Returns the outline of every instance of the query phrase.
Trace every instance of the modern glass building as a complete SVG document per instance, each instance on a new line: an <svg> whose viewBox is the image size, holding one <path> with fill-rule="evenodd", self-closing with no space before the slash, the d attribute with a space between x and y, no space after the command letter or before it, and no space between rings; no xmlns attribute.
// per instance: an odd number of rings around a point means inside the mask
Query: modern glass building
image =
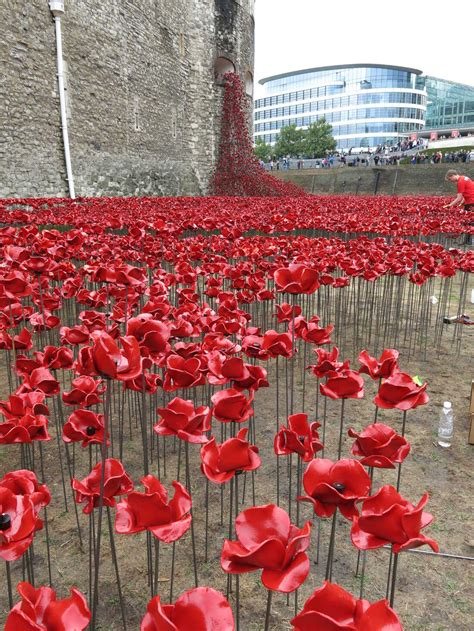
<svg viewBox="0 0 474 631"><path fill-rule="evenodd" d="M427 108L425 132L442 132L450 130L454 132L474 132L474 87L433 77L427 75L426 79L427 99Z"/></svg>
<svg viewBox="0 0 474 631"><path fill-rule="evenodd" d="M255 102L254 140L261 137L268 143L274 143L282 127L294 124L299 128L306 128L312 123L323 117L332 125L334 138L339 149L370 147L393 144L423 129L425 125L427 102L426 79L420 70L396 66L369 64L350 64L345 66L327 66L273 76L261 80L264 90L264 96Z"/></svg>

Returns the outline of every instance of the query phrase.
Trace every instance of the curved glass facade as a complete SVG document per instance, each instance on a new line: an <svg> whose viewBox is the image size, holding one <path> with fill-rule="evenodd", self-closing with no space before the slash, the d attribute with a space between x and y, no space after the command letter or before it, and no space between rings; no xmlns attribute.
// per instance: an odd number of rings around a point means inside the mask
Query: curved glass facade
<svg viewBox="0 0 474 631"><path fill-rule="evenodd" d="M333 127L333 134L339 149L376 146L396 143L400 137L405 137L422 129L425 125L426 101L425 79L419 70L394 66L356 65L325 67L285 74L265 79L260 82L264 87L265 96L255 102L255 119L254 138L262 137L267 143L274 143L282 127L294 124L299 128L305 128L323 116Z"/></svg>

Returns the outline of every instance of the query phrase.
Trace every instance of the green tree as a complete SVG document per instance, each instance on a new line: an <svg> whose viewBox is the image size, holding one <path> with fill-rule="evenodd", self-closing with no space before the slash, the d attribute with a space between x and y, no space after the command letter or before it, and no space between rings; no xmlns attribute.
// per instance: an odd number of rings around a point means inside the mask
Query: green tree
<svg viewBox="0 0 474 631"><path fill-rule="evenodd" d="M255 141L254 152L258 159L265 162L269 162L271 157L272 147L268 144L265 141L262 137L258 137Z"/></svg>
<svg viewBox="0 0 474 631"><path fill-rule="evenodd" d="M302 129L297 129L296 125L291 125L282 127L276 141L274 148L274 155L279 158L285 156L297 157L302 155L303 151L305 133Z"/></svg>
<svg viewBox="0 0 474 631"><path fill-rule="evenodd" d="M327 153L336 150L336 142L332 134L332 127L323 117L311 124L305 134L303 146L302 150L305 156L309 158L319 158L324 157Z"/></svg>

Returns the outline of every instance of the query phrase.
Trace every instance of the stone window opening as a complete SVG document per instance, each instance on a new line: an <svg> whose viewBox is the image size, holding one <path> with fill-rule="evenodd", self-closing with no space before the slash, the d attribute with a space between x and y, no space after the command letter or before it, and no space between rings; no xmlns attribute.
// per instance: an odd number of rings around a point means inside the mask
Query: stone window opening
<svg viewBox="0 0 474 631"><path fill-rule="evenodd" d="M216 59L215 66L215 72L216 82L219 86L224 84L224 75L229 72L235 73L235 66L233 62L229 59L225 57L221 56Z"/></svg>
<svg viewBox="0 0 474 631"><path fill-rule="evenodd" d="M248 70L245 74L245 91L247 96L253 98L254 88L254 78L252 72Z"/></svg>

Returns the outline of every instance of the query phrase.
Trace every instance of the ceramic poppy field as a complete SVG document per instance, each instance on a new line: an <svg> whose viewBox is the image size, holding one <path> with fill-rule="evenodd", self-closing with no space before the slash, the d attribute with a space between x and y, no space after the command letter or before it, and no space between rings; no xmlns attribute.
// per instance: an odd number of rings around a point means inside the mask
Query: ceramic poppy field
<svg viewBox="0 0 474 631"><path fill-rule="evenodd" d="M341 628L363 630L469 628L469 564L421 553L427 551L466 554L464 525L472 505L465 482L471 474L464 411L473 367L472 328L443 322L443 316L465 312L472 287L473 251L460 244L471 229L467 213L444 210L438 198L298 197L288 198L78 199L1 200L0 209L2 255L0 308L1 388L0 555L3 560L2 605L7 631L27 629L207 629L232 630ZM444 451L433 445L439 407L447 397L460 414L453 449Z"/></svg>

